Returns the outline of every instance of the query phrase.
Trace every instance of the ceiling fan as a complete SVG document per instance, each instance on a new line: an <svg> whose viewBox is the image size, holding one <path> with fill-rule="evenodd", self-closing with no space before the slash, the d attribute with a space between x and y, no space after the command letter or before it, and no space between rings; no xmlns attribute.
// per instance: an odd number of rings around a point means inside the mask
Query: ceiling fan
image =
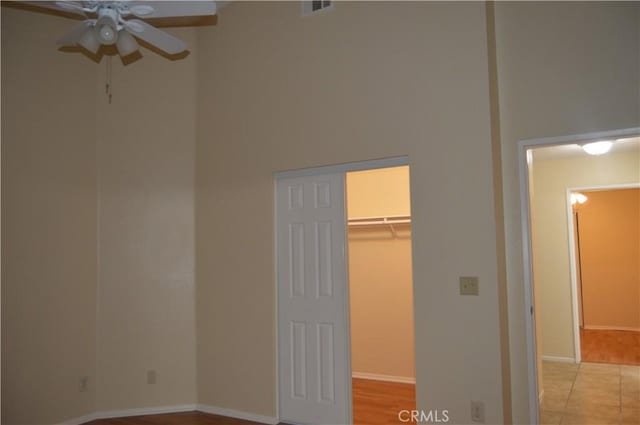
<svg viewBox="0 0 640 425"><path fill-rule="evenodd" d="M137 51L139 47L136 38L156 47L170 55L174 55L185 51L187 46L183 41L159 29L144 21L145 19L178 17L211 16L216 14L216 6L215 1L148 1L126 0L111 1L107 0L94 1L31 1L23 2L36 6L61 11L88 18L77 25L56 42L61 46L81 46L93 54L97 53L101 45L115 45L121 57L127 56Z"/></svg>

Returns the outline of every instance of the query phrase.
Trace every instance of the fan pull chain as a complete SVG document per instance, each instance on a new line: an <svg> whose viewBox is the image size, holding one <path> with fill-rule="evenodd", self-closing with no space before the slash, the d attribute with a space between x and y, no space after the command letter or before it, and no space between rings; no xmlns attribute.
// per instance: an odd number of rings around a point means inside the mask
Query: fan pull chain
<svg viewBox="0 0 640 425"><path fill-rule="evenodd" d="M112 78L112 69L111 56L106 57L106 77L105 92L108 98L108 103L111 104L112 102L111 84Z"/></svg>

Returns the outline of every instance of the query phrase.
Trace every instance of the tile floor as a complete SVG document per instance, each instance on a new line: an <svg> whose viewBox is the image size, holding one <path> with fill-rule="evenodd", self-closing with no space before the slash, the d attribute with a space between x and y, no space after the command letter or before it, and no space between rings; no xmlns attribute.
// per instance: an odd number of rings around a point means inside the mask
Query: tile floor
<svg viewBox="0 0 640 425"><path fill-rule="evenodd" d="M540 423L557 425L626 424L640 424L640 366L588 363L575 364L548 362L543 362L543 386L544 392L540 409Z"/></svg>

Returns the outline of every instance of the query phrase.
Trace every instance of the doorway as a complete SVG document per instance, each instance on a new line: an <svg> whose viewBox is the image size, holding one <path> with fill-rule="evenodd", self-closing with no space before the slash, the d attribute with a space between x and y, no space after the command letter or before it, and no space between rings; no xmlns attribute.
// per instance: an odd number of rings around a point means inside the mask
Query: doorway
<svg viewBox="0 0 640 425"><path fill-rule="evenodd" d="M348 230L348 251L351 351L353 410L353 423L370 425L399 423L399 411L415 411L415 365L414 352L412 254L409 166L397 167L351 172L346 175Z"/></svg>
<svg viewBox="0 0 640 425"><path fill-rule="evenodd" d="M637 184L640 164L640 128L584 135L527 141L520 142L520 171L521 183L527 317L527 333L532 423L616 423L637 412L637 407L625 404L640 383L640 368L632 365L610 365L581 361L579 325L581 319L577 269L570 246L576 243L570 204L572 189L615 184ZM610 141L611 152L597 156L588 155L584 144L602 140Z"/></svg>
<svg viewBox="0 0 640 425"><path fill-rule="evenodd" d="M408 202L408 158L395 158L280 173L275 176L276 188L275 211L276 241L278 413L279 421L287 423L321 423L344 424L365 420L369 423L389 423L388 418L398 419L399 411L415 409L415 382L390 382L390 380L402 378L415 381L415 373L400 372L403 376L383 372L404 367L413 372L413 303L412 296L400 315L405 319L409 316L410 329L397 329L397 324L383 326L373 323L373 334L391 333L395 329L411 336L410 361L404 358L382 361L381 369L355 370L355 380L351 370L372 358L371 343L367 348L367 322L380 316L363 314L367 310L375 312L379 308L371 305L372 299L356 300L375 293L372 288L381 281L363 280L370 290L361 291L361 285L353 291L357 311L351 312L350 276L362 277L367 268L366 264L356 265L350 274L350 233L353 228L359 243L367 239L376 243L368 247L359 244L353 254L370 265L381 263L380 259L371 258L372 253L380 254L381 247L395 256L398 244L405 246L404 263L409 265L408 275L411 276L410 208L402 214L381 214L352 216L348 214L347 181L351 172L397 167L406 167L406 198ZM394 404L385 409L385 416L378 422L354 418L354 410L358 411L358 402L369 398L360 396L363 389L385 398L384 390L395 396L398 384L407 386L413 405ZM352 337L351 313L365 321L356 319L357 334L365 338ZM394 291L393 285L399 279L382 279L387 287L381 289ZM412 293L412 278L401 279ZM377 201L383 205L388 194L378 194ZM393 345L394 341L377 341L377 345ZM365 352L359 348L364 340ZM364 385L353 385L356 380ZM356 346L354 359L352 345ZM388 222L381 226L380 219Z"/></svg>
<svg viewBox="0 0 640 425"><path fill-rule="evenodd" d="M579 327L574 331L579 339L576 345L576 357L584 362L624 365L640 365L640 266L637 261L640 256L640 184L576 188L570 190L570 226L574 235L572 247L574 273L578 307Z"/></svg>

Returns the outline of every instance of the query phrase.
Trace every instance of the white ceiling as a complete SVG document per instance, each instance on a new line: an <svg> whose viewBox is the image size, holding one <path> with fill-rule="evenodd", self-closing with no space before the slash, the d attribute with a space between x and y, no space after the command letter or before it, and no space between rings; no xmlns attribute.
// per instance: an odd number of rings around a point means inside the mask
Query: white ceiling
<svg viewBox="0 0 640 425"><path fill-rule="evenodd" d="M575 157L586 157L591 156L585 153L579 144L571 144L567 145L562 145L545 147L533 149L533 160L540 160L557 159ZM634 137L616 140L608 154L624 152L636 152L640 154L640 137Z"/></svg>

